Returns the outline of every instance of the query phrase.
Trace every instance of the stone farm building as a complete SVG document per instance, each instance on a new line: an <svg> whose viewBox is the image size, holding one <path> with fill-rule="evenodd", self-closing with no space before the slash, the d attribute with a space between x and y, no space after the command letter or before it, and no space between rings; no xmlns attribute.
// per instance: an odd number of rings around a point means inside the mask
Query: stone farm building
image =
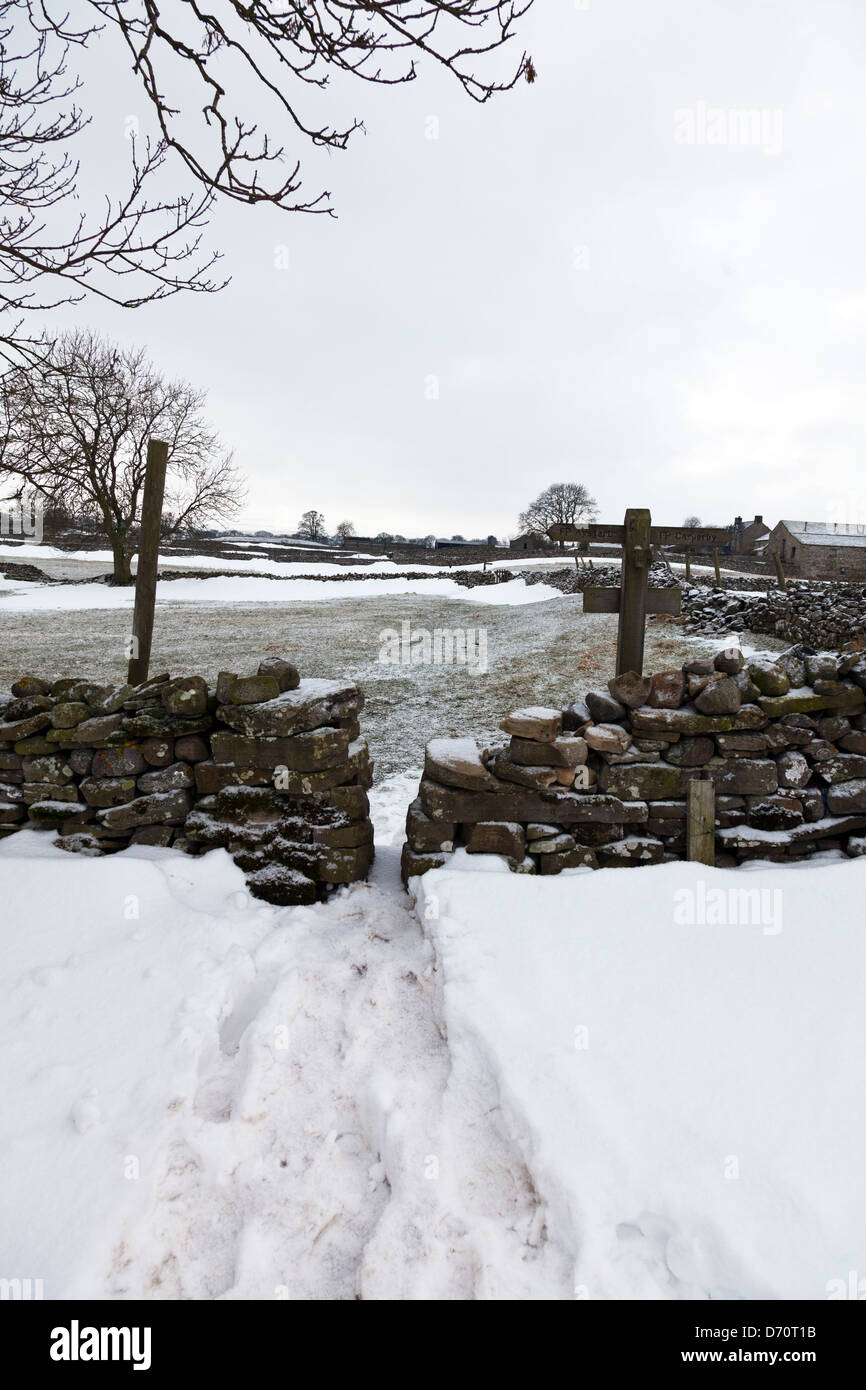
<svg viewBox="0 0 866 1390"><path fill-rule="evenodd" d="M754 520L750 522L744 522L742 517L737 516L731 528L731 539L729 545L730 553L741 555L753 555L761 553L769 537L770 529L764 522L762 515L755 515Z"/></svg>
<svg viewBox="0 0 866 1390"><path fill-rule="evenodd" d="M769 559L778 553L787 574L799 577L816 579L859 580L866 579L866 524L781 520L771 532L766 552Z"/></svg>

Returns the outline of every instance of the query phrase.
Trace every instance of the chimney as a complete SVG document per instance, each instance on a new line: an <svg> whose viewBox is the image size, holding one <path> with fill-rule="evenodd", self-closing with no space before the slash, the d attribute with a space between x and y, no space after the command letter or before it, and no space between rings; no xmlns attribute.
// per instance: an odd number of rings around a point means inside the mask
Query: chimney
<svg viewBox="0 0 866 1390"><path fill-rule="evenodd" d="M763 524L763 519L762 515L756 514L754 520L756 524Z"/></svg>
<svg viewBox="0 0 866 1390"><path fill-rule="evenodd" d="M743 523L741 516L736 516L734 523L735 527L741 528Z"/></svg>

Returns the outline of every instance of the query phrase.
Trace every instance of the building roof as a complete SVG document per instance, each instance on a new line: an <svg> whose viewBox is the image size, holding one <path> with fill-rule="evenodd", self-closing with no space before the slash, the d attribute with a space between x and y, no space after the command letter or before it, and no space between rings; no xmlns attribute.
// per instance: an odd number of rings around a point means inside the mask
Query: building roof
<svg viewBox="0 0 866 1390"><path fill-rule="evenodd" d="M866 523L843 523L789 520L784 519L780 522L801 544L831 547L866 547Z"/></svg>

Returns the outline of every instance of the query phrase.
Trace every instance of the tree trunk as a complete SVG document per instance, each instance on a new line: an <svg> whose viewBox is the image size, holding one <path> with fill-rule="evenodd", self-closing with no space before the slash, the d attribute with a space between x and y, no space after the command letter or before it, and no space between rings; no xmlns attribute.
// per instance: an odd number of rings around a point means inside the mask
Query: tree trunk
<svg viewBox="0 0 866 1390"><path fill-rule="evenodd" d="M132 583L131 568L131 556L125 552L124 538L112 537L111 541L113 557L113 584L118 585L128 585Z"/></svg>

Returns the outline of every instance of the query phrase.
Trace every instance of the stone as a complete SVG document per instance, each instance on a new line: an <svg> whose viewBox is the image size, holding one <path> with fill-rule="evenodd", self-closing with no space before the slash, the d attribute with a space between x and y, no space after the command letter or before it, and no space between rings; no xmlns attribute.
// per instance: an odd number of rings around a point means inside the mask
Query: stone
<svg viewBox="0 0 866 1390"><path fill-rule="evenodd" d="M0 724L0 742L16 742L25 740L51 726L51 713L41 712L24 719L8 721Z"/></svg>
<svg viewBox="0 0 866 1390"><path fill-rule="evenodd" d="M357 717L363 707L363 693L354 685L336 681L307 679L301 681L296 689L281 693L276 699L259 704L242 706L220 705L217 712L219 718L233 729L249 737L282 737L304 732Z"/></svg>
<svg viewBox="0 0 866 1390"><path fill-rule="evenodd" d="M687 684L685 675L682 670L677 669L656 673L651 678L650 689L646 703L653 708L665 708L676 709L682 705L686 697Z"/></svg>
<svg viewBox="0 0 866 1390"><path fill-rule="evenodd" d="M101 842L91 834L86 832L68 833L61 831L61 835L55 842L58 847L63 850L80 854L84 857L103 857L106 851Z"/></svg>
<svg viewBox="0 0 866 1390"><path fill-rule="evenodd" d="M745 668L731 678L737 686L740 691L743 704L754 704L760 695L758 688L752 680L746 668Z"/></svg>
<svg viewBox="0 0 866 1390"><path fill-rule="evenodd" d="M815 764L814 771L817 777L826 784L834 784L866 778L866 756L850 754L839 754L834 758Z"/></svg>
<svg viewBox="0 0 866 1390"><path fill-rule="evenodd" d="M184 718L199 718L207 713L208 688L205 681L201 676L177 677L160 686L160 699L167 714Z"/></svg>
<svg viewBox="0 0 866 1390"><path fill-rule="evenodd" d="M198 735L189 735L178 739L174 746L174 758L179 761L191 763L196 763L204 761L210 758L210 749L207 741Z"/></svg>
<svg viewBox="0 0 866 1390"><path fill-rule="evenodd" d="M194 765L194 775L197 792L201 795L212 795L230 785L253 786L271 786L273 781L273 773L267 770L248 767L239 767L231 763L223 764L208 760Z"/></svg>
<svg viewBox="0 0 866 1390"><path fill-rule="evenodd" d="M866 696L861 689L851 686L841 686L841 691L833 694L822 694L807 687L789 692L786 696L774 697L761 696L758 704L766 716L772 719L777 719L789 714L798 713L812 713L823 710L836 709L856 712L866 704Z"/></svg>
<svg viewBox="0 0 866 1390"><path fill-rule="evenodd" d="M746 662L745 656L739 648L727 648L716 654L713 659L714 669L732 677L744 669Z"/></svg>
<svg viewBox="0 0 866 1390"><path fill-rule="evenodd" d="M21 766L25 780L35 782L48 782L61 783L70 780L73 774L73 770L66 758L57 754L51 755L34 755L21 758Z"/></svg>
<svg viewBox="0 0 866 1390"><path fill-rule="evenodd" d="M520 824L509 822L479 822L469 826L466 837L466 849L468 854L487 853L505 855L518 861L522 860L526 851L526 843L524 831Z"/></svg>
<svg viewBox="0 0 866 1390"><path fill-rule="evenodd" d="M577 736L563 735L553 741L545 743L516 737L512 737L508 751L509 762L532 767L543 765L565 768L572 768L586 763L588 748L585 738Z"/></svg>
<svg viewBox="0 0 866 1390"><path fill-rule="evenodd" d="M273 677L277 682L280 692L297 689L300 683L300 674L295 666L279 657L268 657L260 663L258 669L258 675ZM225 702L222 696L219 696L221 702Z"/></svg>
<svg viewBox="0 0 866 1390"><path fill-rule="evenodd" d="M148 824L175 824L184 822L192 809L193 802L188 792L179 790L166 793L159 793L138 797L129 803L101 812L101 823L109 830L125 830Z"/></svg>
<svg viewBox="0 0 866 1390"><path fill-rule="evenodd" d="M555 825L532 822L528 824L525 829L526 837L529 842L539 839L546 839L559 833L559 828Z"/></svg>
<svg viewBox="0 0 866 1390"><path fill-rule="evenodd" d="M713 739L707 736L685 737L669 747L665 756L667 762L680 767L700 767L707 763L715 755L715 745Z"/></svg>
<svg viewBox="0 0 866 1390"><path fill-rule="evenodd" d="M866 732L858 730L856 731L852 731L839 740L838 746L842 751L858 754L866 755ZM0 761L0 766L2 766L2 761Z"/></svg>
<svg viewBox="0 0 866 1390"><path fill-rule="evenodd" d="M627 806L615 796L575 792L539 792L521 788L502 788L495 792L469 792L448 788L424 778L421 782L419 793L423 810L431 819L456 824L472 824L481 821L506 820L523 824L529 822L569 824L576 822L621 822L627 819L644 822L648 815L646 804L634 803Z"/></svg>
<svg viewBox="0 0 866 1390"><path fill-rule="evenodd" d="M162 707L152 710L146 709L124 717L123 728L127 737L137 741L164 741L207 731L212 727L214 721L210 715L203 715L198 718L185 718L167 713Z"/></svg>
<svg viewBox="0 0 866 1390"><path fill-rule="evenodd" d="M631 735L629 731L617 724L607 723L599 723L588 726L584 732L584 738L589 748L597 752L624 753L628 748L631 742Z"/></svg>
<svg viewBox="0 0 866 1390"><path fill-rule="evenodd" d="M719 752L724 756L743 754L759 756L767 751L769 745L766 732L746 732L742 733L720 734L716 735L715 742Z"/></svg>
<svg viewBox="0 0 866 1390"><path fill-rule="evenodd" d="M316 884L300 871L276 864L270 864L265 867L250 873L246 881L250 892L256 898L276 906L290 907L314 904L318 899L318 890Z"/></svg>
<svg viewBox="0 0 866 1390"><path fill-rule="evenodd" d="M576 842L573 836L565 832L558 832L543 838L538 838L530 842L529 849L533 855L538 854L545 854L560 853L576 848Z"/></svg>
<svg viewBox="0 0 866 1390"><path fill-rule="evenodd" d="M683 670L686 675L709 676L713 674L716 669L713 658L709 657L695 658L683 664Z"/></svg>
<svg viewBox="0 0 866 1390"><path fill-rule="evenodd" d="M169 792L176 790L192 789L195 783L193 769L185 763L176 762L167 767L143 774L139 777L138 782L139 791L146 795L153 793Z"/></svg>
<svg viewBox="0 0 866 1390"><path fill-rule="evenodd" d="M336 767L346 762L350 745L349 730L332 727L323 727L281 740L282 755L279 764L291 771L314 772Z"/></svg>
<svg viewBox="0 0 866 1390"><path fill-rule="evenodd" d="M518 874L536 874L538 871L536 863L528 854L522 861L508 860L508 866L510 871Z"/></svg>
<svg viewBox="0 0 866 1390"><path fill-rule="evenodd" d="M312 844L333 848L355 848L373 844L373 827L370 820L354 822L346 825L314 826L311 833Z"/></svg>
<svg viewBox="0 0 866 1390"><path fill-rule="evenodd" d="M695 699L695 706L701 713L709 715L726 715L735 714L740 708L742 701L741 693L732 679L720 672L708 678L708 683Z"/></svg>
<svg viewBox="0 0 866 1390"><path fill-rule="evenodd" d="M139 746L142 757L148 766L159 768L170 766L179 756L176 752L176 743L174 739L170 737L165 738L151 737L143 740ZM188 735L176 741L180 743L198 735Z"/></svg>
<svg viewBox="0 0 866 1390"><path fill-rule="evenodd" d="M726 732L763 728L767 721L767 714L759 706L744 704L735 714L723 715L705 715L687 706L680 709L650 709L646 707L633 711L631 715L631 724L633 733L647 734L672 732L680 734L693 735Z"/></svg>
<svg viewBox="0 0 866 1390"><path fill-rule="evenodd" d="M416 798L410 805L407 812L406 827L407 840L414 852L432 851L439 852L447 852L453 849L456 836L456 825L430 819L423 810L420 799Z"/></svg>
<svg viewBox="0 0 866 1390"><path fill-rule="evenodd" d="M663 763L619 765L606 766L601 772L599 782L601 789L625 801L644 801L651 802L685 795L686 783L695 773Z"/></svg>
<svg viewBox="0 0 866 1390"><path fill-rule="evenodd" d="M72 783L28 782L23 782L20 789L25 804L33 804L40 801L69 802L78 802L78 792L76 786Z"/></svg>
<svg viewBox="0 0 866 1390"><path fill-rule="evenodd" d="M112 715L91 717L68 729L53 728L46 736L63 747L92 746L120 734L124 717L118 713Z"/></svg>
<svg viewBox="0 0 866 1390"><path fill-rule="evenodd" d="M616 867L640 864L659 864L664 856L665 848L662 841L648 836L630 836L599 848L597 852L598 861L601 867Z"/></svg>
<svg viewBox="0 0 866 1390"><path fill-rule="evenodd" d="M851 732L851 725L848 719L840 715L824 715L817 720L817 732L820 739L833 743L839 740Z"/></svg>
<svg viewBox="0 0 866 1390"><path fill-rule="evenodd" d="M93 778L98 780L107 778L134 777L146 770L147 765L139 749L133 745L128 744L96 751L93 755L90 771ZM76 750L70 754L70 761L78 755Z"/></svg>
<svg viewBox="0 0 866 1390"><path fill-rule="evenodd" d="M615 677L608 682L608 689L613 699L630 710L646 703L648 699L652 685L651 677L642 675L634 671L627 671Z"/></svg>
<svg viewBox="0 0 866 1390"><path fill-rule="evenodd" d="M490 760L489 766L496 775L492 786L496 787L498 783L495 779L515 783L520 786L537 789L545 789L557 782L557 769L543 766L525 766L513 763L504 754L499 754Z"/></svg>
<svg viewBox="0 0 866 1390"><path fill-rule="evenodd" d="M561 872L565 869L585 868L594 870L598 868L598 858L596 852L589 848L582 846L556 853L544 854L537 859L538 872L545 876Z"/></svg>
<svg viewBox="0 0 866 1390"><path fill-rule="evenodd" d="M16 680L11 686L11 692L14 698L25 698L33 696L44 696L49 694L51 690L51 684L37 677L25 675Z"/></svg>
<svg viewBox="0 0 866 1390"><path fill-rule="evenodd" d="M117 778L91 778L83 780L80 785L80 792L87 804L99 808L108 808L128 803L136 798L136 782L134 777Z"/></svg>
<svg viewBox="0 0 866 1390"><path fill-rule="evenodd" d="M825 739L813 739L804 745L803 750L804 756L814 763L824 762L837 757L837 750L834 744Z"/></svg>
<svg viewBox="0 0 866 1390"><path fill-rule="evenodd" d="M748 669L749 675L763 696L784 696L790 689L790 681L786 672L777 666L770 659L755 659L749 662Z"/></svg>
<svg viewBox="0 0 866 1390"><path fill-rule="evenodd" d="M4 799L0 799L0 825L5 825L16 824L23 820L25 815L25 809L24 804L12 804Z"/></svg>
<svg viewBox="0 0 866 1390"><path fill-rule="evenodd" d="M401 855L401 874L404 884L412 877L419 876L427 872L447 866L449 857L447 853L430 851L423 853L417 853L411 849L408 843L404 843Z"/></svg>
<svg viewBox="0 0 866 1390"><path fill-rule="evenodd" d="M240 705L259 704L276 698L282 691L275 676L266 674L243 677L237 676L228 681L226 692L219 698L229 704Z"/></svg>
<svg viewBox="0 0 866 1390"><path fill-rule="evenodd" d="M322 846L315 862L315 877L320 882L334 884L358 882L365 878L372 864L374 855L372 840L359 846L345 848Z"/></svg>
<svg viewBox="0 0 866 1390"><path fill-rule="evenodd" d="M561 711L546 707L530 706L515 711L502 721L499 727L507 733L521 738L543 742L552 742L562 734L562 715Z"/></svg>
<svg viewBox="0 0 866 1390"><path fill-rule="evenodd" d="M592 716L585 701L576 700L565 707L562 712L563 724L563 729L570 732L582 730L583 726L592 720Z"/></svg>
<svg viewBox="0 0 866 1390"><path fill-rule="evenodd" d="M47 827L84 822L91 813L90 808L83 804L49 800L29 805L29 817L35 824Z"/></svg>
<svg viewBox="0 0 866 1390"><path fill-rule="evenodd" d="M624 719L627 714L626 707L606 692L591 691L586 694L585 703L594 721L601 723L615 722Z"/></svg>
<svg viewBox="0 0 866 1390"><path fill-rule="evenodd" d="M805 661L796 648L792 648L776 656L774 662L777 668L786 674L792 688L798 688L806 683L806 670Z"/></svg>
<svg viewBox="0 0 866 1390"><path fill-rule="evenodd" d="M776 760L779 786L789 788L798 789L806 786L812 776L812 769L803 754L792 749L781 754Z"/></svg>
<svg viewBox="0 0 866 1390"><path fill-rule="evenodd" d="M746 818L748 825L753 828L759 828L769 830L787 830L803 823L802 811L770 800L764 800L749 807Z"/></svg>
<svg viewBox="0 0 866 1390"><path fill-rule="evenodd" d="M837 677L838 659L834 653L824 652L819 652L805 655L806 681L812 686L817 679L834 681Z"/></svg>
<svg viewBox="0 0 866 1390"><path fill-rule="evenodd" d="M172 827L167 825L147 825L137 829L131 834L130 844L140 844L158 847L167 847L171 845L174 834Z"/></svg>
<svg viewBox="0 0 866 1390"><path fill-rule="evenodd" d="M102 697L91 702L91 707L99 714L107 715L120 711L128 699L134 695L135 687L128 684L118 686L108 687Z"/></svg>
<svg viewBox="0 0 866 1390"><path fill-rule="evenodd" d="M725 760L719 759L718 765L708 764L705 770L713 780L717 794L721 793L729 795L763 795L776 792L778 785L778 775L776 763L770 760Z"/></svg>
<svg viewBox="0 0 866 1390"><path fill-rule="evenodd" d="M66 702L55 705L51 713L51 723L53 727L64 729L73 728L90 717L90 710L86 704L79 702Z"/></svg>

